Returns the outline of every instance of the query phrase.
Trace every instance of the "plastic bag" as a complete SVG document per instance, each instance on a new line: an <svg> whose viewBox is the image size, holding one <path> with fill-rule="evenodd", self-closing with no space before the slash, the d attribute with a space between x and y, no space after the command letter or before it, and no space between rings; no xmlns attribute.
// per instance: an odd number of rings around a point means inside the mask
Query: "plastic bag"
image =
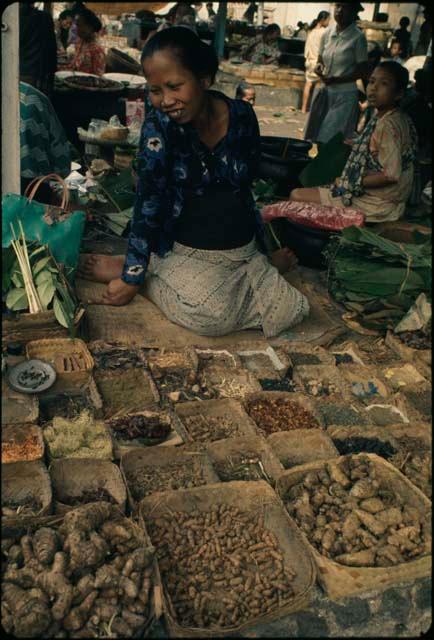
<svg viewBox="0 0 434 640"><path fill-rule="evenodd" d="M284 201L278 203L266 206L262 210L262 218L265 224L276 218L285 218L293 222L307 227L331 231L339 231L347 227L352 226L360 227L364 225L364 213L351 208L345 208L326 206L310 203L290 201Z"/></svg>

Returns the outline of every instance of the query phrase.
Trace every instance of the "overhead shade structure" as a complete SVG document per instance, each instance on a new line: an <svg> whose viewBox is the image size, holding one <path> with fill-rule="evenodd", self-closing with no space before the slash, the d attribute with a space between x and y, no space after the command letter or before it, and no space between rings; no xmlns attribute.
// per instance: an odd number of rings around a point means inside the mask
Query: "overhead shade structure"
<svg viewBox="0 0 434 640"><path fill-rule="evenodd" d="M141 10L146 10L155 12L160 10L171 3L163 2L116 2L112 3L108 2L98 2L92 3L86 2L85 6L92 11L100 15L114 15L118 16L124 13L130 13L134 14Z"/></svg>

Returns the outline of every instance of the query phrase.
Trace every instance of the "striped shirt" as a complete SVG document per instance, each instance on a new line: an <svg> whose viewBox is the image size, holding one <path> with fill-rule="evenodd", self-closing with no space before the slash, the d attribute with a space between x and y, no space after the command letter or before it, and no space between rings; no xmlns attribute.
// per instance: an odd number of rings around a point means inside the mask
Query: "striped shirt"
<svg viewBox="0 0 434 640"><path fill-rule="evenodd" d="M61 124L48 98L41 91L26 83L20 82L20 138L21 178L31 178L46 175L53 172L64 176L70 174L71 157L69 144Z"/></svg>

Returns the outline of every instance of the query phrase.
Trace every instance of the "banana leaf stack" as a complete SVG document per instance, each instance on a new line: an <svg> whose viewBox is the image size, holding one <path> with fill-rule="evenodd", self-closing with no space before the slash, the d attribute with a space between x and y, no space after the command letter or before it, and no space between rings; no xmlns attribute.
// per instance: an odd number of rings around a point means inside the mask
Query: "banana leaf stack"
<svg viewBox="0 0 434 640"><path fill-rule="evenodd" d="M389 329L393 329L421 293L425 293L431 302L432 256L431 241L425 239L417 244L407 244L394 242L364 228L350 227L343 230L341 234L332 238L324 253L328 263L328 288L331 295L351 312L351 318L365 327L382 333Z"/></svg>

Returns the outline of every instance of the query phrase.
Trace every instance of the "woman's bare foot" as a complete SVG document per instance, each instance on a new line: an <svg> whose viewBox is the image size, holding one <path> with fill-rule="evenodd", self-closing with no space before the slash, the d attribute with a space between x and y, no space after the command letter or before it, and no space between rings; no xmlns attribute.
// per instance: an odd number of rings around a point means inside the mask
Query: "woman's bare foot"
<svg viewBox="0 0 434 640"><path fill-rule="evenodd" d="M125 259L125 256L113 256L97 254L80 254L77 272L77 276L81 278L101 283L107 283L121 276Z"/></svg>
<svg viewBox="0 0 434 640"><path fill-rule="evenodd" d="M286 273L288 271L292 269L296 266L298 262L297 258L295 254L290 248L284 247L274 252L271 256L270 260L271 264L277 268L280 274Z"/></svg>

